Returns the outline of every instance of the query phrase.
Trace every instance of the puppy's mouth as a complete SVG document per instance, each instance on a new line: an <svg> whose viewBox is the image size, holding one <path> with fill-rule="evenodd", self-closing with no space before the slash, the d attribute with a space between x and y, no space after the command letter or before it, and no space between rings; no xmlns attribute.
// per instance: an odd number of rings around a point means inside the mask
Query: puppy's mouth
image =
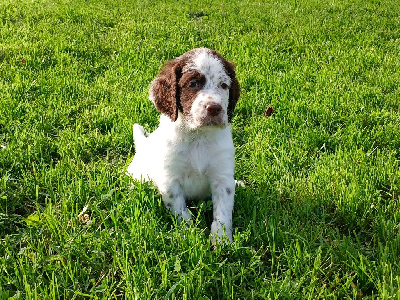
<svg viewBox="0 0 400 300"><path fill-rule="evenodd" d="M222 113L216 116L211 116L207 114L204 115L200 117L195 117L191 115L185 117L187 126L192 129L208 128L213 127L219 128L223 128L227 126L227 122L224 118Z"/></svg>
<svg viewBox="0 0 400 300"><path fill-rule="evenodd" d="M225 127L226 125L226 124L223 119L222 116L218 115L219 116L207 116L201 119L201 126L210 126Z"/></svg>

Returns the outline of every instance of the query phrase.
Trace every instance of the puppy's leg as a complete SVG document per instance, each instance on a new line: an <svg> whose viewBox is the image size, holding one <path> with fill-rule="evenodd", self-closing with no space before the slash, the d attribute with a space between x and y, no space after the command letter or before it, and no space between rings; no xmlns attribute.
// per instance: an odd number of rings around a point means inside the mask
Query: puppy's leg
<svg viewBox="0 0 400 300"><path fill-rule="evenodd" d="M223 241L224 233L229 240L232 241L232 214L234 202L235 184L234 179L227 181L214 181L218 183L212 185L213 216L213 221L211 227L212 240L213 244Z"/></svg>
<svg viewBox="0 0 400 300"><path fill-rule="evenodd" d="M166 207L169 209L172 214L176 214L178 218L179 223L183 221L187 222L191 217L191 216L186 206L186 202L182 192L177 188L175 188L162 195L163 201Z"/></svg>

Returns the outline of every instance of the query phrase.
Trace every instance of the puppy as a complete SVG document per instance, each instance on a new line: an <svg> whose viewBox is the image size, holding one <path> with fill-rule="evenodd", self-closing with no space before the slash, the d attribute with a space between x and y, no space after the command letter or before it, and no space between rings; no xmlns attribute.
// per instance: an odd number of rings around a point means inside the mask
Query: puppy
<svg viewBox="0 0 400 300"><path fill-rule="evenodd" d="M213 204L213 220L211 228L212 239L214 243L223 239L225 235L232 242L232 215L235 191L234 168L234 148L230 125L235 107L240 95L240 87L235 75L234 65L215 51L204 48L199 48L190 51L167 63L151 84L149 98L161 113L159 126L152 134L147 134L141 125L136 124L132 127L136 153L127 171L136 180L151 180L159 190L165 205L172 213L177 215L179 220L188 220L191 216L186 206L186 199L200 200L211 196Z"/></svg>

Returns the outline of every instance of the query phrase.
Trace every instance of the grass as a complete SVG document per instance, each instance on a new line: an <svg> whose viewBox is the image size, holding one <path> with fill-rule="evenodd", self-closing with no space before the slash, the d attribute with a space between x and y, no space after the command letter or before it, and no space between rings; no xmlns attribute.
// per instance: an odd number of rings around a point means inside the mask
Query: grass
<svg viewBox="0 0 400 300"><path fill-rule="evenodd" d="M400 7L395 0L291 1L184 1L4 0L0 5L0 242L0 299L102 299L125 298L152 299L300 299L337 298L400 299L400 113ZM147 99L148 86L164 62L192 48L201 46L216 49L235 63L242 92L233 123L236 152L236 177L247 184L236 192L233 224L235 228L234 243L210 252L209 229L212 206L208 200L191 209L196 215L195 226L181 228L165 209L157 192L146 183L133 189L123 171L134 154L131 132L132 123L139 122L152 131L157 125L159 115ZM267 106L274 106L274 114L268 118L263 115Z"/></svg>

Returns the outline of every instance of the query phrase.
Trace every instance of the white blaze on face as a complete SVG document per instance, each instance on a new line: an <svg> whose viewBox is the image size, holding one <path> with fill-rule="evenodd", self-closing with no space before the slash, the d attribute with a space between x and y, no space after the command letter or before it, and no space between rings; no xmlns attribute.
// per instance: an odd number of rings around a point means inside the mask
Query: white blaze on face
<svg viewBox="0 0 400 300"><path fill-rule="evenodd" d="M204 75L206 80L205 84L192 104L191 113L192 124L188 124L191 128L196 128L203 125L213 125L226 126L228 123L228 119L227 110L229 102L229 88L231 84L231 80L226 71L220 59L206 49L199 49L197 53L193 56L193 62L187 65L183 70L195 70ZM214 104L221 105L222 110L219 116L209 116L206 107L210 104Z"/></svg>

